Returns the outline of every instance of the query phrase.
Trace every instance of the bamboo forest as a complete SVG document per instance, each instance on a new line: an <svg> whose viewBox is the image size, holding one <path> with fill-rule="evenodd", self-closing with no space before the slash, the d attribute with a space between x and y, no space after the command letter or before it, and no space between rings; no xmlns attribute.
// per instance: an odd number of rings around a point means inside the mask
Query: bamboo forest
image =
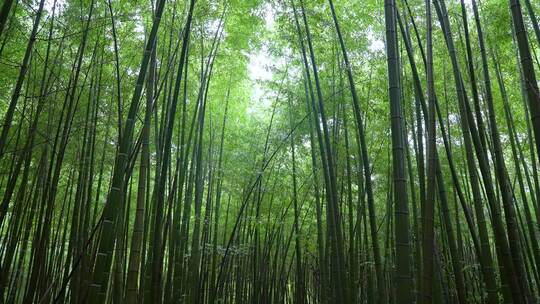
<svg viewBox="0 0 540 304"><path fill-rule="evenodd" d="M259 304L435 303L539 304L540 295L540 0L0 0L0 303Z"/></svg>

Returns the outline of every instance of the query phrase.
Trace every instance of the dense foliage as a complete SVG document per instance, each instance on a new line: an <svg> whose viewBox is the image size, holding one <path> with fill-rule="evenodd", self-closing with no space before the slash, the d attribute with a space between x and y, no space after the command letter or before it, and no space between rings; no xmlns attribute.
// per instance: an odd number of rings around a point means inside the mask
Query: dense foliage
<svg viewBox="0 0 540 304"><path fill-rule="evenodd" d="M540 296L540 121L539 0L222 0L81 1L63 0L1 0L0 11L0 302L12 303L538 303Z"/></svg>

